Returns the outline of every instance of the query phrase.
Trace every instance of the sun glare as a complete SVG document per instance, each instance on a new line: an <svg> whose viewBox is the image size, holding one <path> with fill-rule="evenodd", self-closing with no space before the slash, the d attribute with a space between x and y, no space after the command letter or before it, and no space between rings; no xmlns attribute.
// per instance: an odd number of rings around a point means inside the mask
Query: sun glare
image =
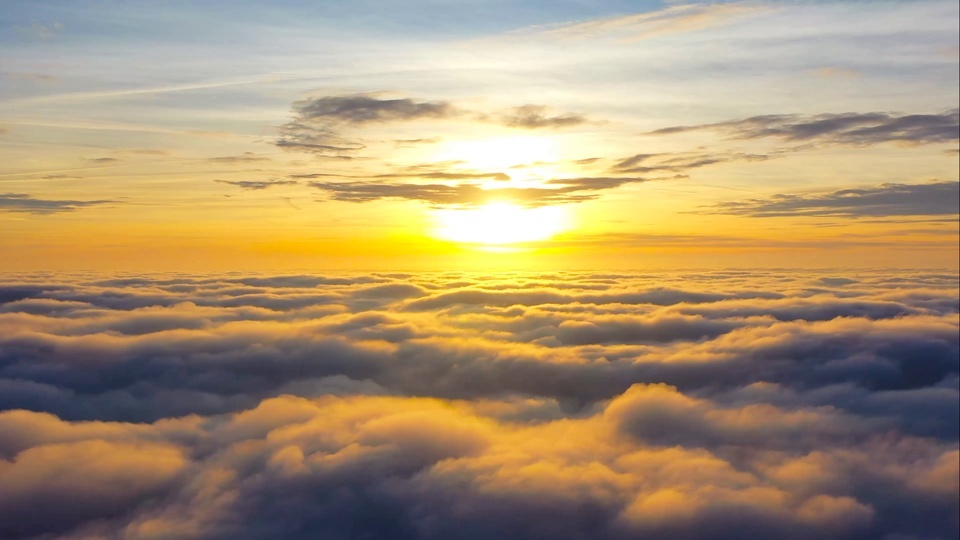
<svg viewBox="0 0 960 540"><path fill-rule="evenodd" d="M464 161L468 166L483 170L493 170L509 168L513 166L538 162L551 162L557 160L557 150L555 142L551 138L532 136L516 136L476 140L456 141L448 143L440 153L440 159Z"/></svg>
<svg viewBox="0 0 960 540"><path fill-rule="evenodd" d="M569 224L565 209L560 207L523 208L508 202L494 202L475 209L459 210L445 209L436 211L437 226L435 234L439 239L468 244L476 244L484 246L497 246L542 240L546 240L567 228Z"/></svg>

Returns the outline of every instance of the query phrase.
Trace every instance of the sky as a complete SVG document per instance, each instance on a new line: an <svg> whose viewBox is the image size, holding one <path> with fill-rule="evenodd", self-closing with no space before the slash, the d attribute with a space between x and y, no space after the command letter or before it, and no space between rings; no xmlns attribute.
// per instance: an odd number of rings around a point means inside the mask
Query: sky
<svg viewBox="0 0 960 540"><path fill-rule="evenodd" d="M955 1L662 2L581 0L237 1L3 0L0 4L0 538L7 540L648 540L942 540L960 537L960 8Z"/></svg>
<svg viewBox="0 0 960 540"><path fill-rule="evenodd" d="M1 268L11 270L194 270L515 268L520 269L759 267L958 267L958 8L952 1L751 3L565 2L111 2L7 2L0 18L0 230Z"/></svg>

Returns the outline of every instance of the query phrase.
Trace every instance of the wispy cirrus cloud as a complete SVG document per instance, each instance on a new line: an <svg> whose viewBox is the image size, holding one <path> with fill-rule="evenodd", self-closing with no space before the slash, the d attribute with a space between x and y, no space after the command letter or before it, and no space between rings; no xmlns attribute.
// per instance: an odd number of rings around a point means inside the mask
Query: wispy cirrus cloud
<svg viewBox="0 0 960 540"><path fill-rule="evenodd" d="M734 3L730 4L688 4L671 6L655 12L616 16L597 20L569 24L546 30L543 34L551 37L564 38L611 37L628 41L649 39L665 35L697 31L731 22L743 16L770 9L764 6Z"/></svg>
<svg viewBox="0 0 960 540"><path fill-rule="evenodd" d="M361 178L367 180L401 179L408 180L420 179L439 180L462 181L485 179L500 181L510 181L510 176L502 172L487 172L467 170L444 169L441 164L426 164L407 167L396 173L373 174L360 176L346 174L326 173L308 173L291 175L291 178L309 179L324 178Z"/></svg>
<svg viewBox="0 0 960 540"><path fill-rule="evenodd" d="M720 132L736 139L776 138L792 142L810 142L864 146L892 142L916 144L930 144L956 142L960 139L960 110L953 109L942 113L901 115L881 112L862 113L821 114L809 116L799 115L766 115L725 122L686 126L675 126L654 130L651 134L660 135L707 130Z"/></svg>
<svg viewBox="0 0 960 540"><path fill-rule="evenodd" d="M241 164L261 162L268 162L272 160L268 157L255 154L251 152L246 152L241 155L231 156L222 156L207 158L206 161L219 164Z"/></svg>
<svg viewBox="0 0 960 540"><path fill-rule="evenodd" d="M652 173L679 173L712 165L736 162L759 162L774 159L779 156L760 154L751 154L739 152L687 152L685 153L645 153L623 158L613 164L612 170L621 173L647 174Z"/></svg>

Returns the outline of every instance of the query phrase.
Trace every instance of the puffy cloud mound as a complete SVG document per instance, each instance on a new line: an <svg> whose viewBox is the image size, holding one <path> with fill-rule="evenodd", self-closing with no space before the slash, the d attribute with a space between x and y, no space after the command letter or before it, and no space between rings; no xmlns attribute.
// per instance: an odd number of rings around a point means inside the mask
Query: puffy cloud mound
<svg viewBox="0 0 960 540"><path fill-rule="evenodd" d="M856 275L731 271L706 273L622 274L575 273L478 275L465 273L252 276L222 275L90 276L6 275L0 285L0 538L177 538L485 539L780 538L788 539L949 538L960 534L960 323L957 274L860 272Z"/></svg>

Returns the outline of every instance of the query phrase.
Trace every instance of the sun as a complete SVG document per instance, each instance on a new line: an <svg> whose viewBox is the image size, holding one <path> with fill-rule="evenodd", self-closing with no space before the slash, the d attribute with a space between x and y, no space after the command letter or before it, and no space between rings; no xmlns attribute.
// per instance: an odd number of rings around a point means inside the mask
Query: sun
<svg viewBox="0 0 960 540"><path fill-rule="evenodd" d="M485 246L500 246L548 239L569 227L569 221L564 207L549 207L525 208L508 202L493 202L474 209L444 209L435 211L436 223L435 237L448 241Z"/></svg>

